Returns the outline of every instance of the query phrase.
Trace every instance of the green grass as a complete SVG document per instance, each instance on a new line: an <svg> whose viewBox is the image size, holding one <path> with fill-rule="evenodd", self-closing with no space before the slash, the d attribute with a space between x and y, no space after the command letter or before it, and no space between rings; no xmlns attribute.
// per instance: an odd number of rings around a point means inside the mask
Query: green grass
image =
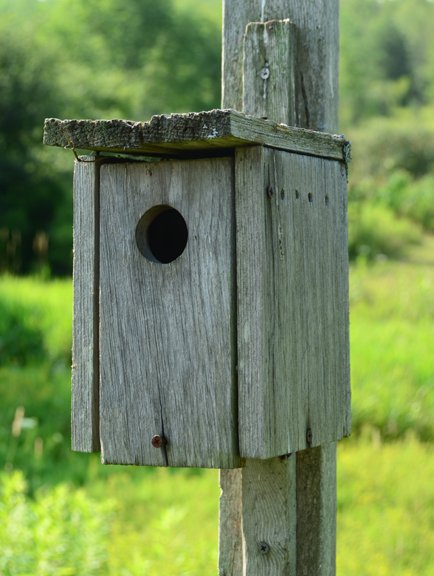
<svg viewBox="0 0 434 576"><path fill-rule="evenodd" d="M56 282L5 277L0 278L0 352L3 356L0 372L0 526L1 576L45 576L52 573L66 576L209 575L217 573L218 478L216 471L182 471L100 466L98 455L73 454L69 449L71 290L70 281ZM434 455L434 370L431 358L434 340L434 239L425 236L423 242L406 250L406 261L378 260L369 265L361 258L351 268L351 347L354 436L340 444L338 466L338 576L427 576L434 573Z"/></svg>
<svg viewBox="0 0 434 576"><path fill-rule="evenodd" d="M432 445L422 444L413 437L384 445L375 435L369 439L365 438L343 442L339 447L338 470L338 530L337 563L339 576L431 576L434 572L434 450Z"/></svg>
<svg viewBox="0 0 434 576"><path fill-rule="evenodd" d="M338 470L338 520L337 563L339 576L430 576L434 570L434 489L432 485L434 474L434 448L412 438L384 444L378 435L365 435L361 438L343 442L339 447ZM110 548L116 552L110 555L107 570L108 575L155 576L164 575L215 576L217 563L218 479L216 471L206 471L194 476L183 471L174 473L160 469L155 475L147 474L142 470L134 470L133 475L122 474L94 487L94 495L103 489L106 497L117 501L120 508L112 526Z"/></svg>
<svg viewBox="0 0 434 576"><path fill-rule="evenodd" d="M407 262L381 261L370 267L360 264L352 269L351 280L351 352L354 432L359 432L364 426L375 427L385 438L401 438L410 430L421 439L427 441L434 441L434 371L432 357L434 338L434 240L427 236L423 244L409 251Z"/></svg>
<svg viewBox="0 0 434 576"><path fill-rule="evenodd" d="M121 574L139 576L145 574L151 576L203 575L216 573L218 547L217 543L218 523L218 472L209 470L194 474L187 471L156 470L152 475L143 470L135 470L132 475L122 474L110 478L109 483L99 484L98 490L120 502L119 495L123 494L121 506L113 523L110 539L110 548L117 551L109 557L107 575L114 576Z"/></svg>
<svg viewBox="0 0 434 576"><path fill-rule="evenodd" d="M8 335L5 331L6 318L11 317L22 331L17 333L15 344L19 349L22 345L20 341L30 331L30 341L26 343L29 348L36 345L40 360L53 362L58 359L62 360L69 359L71 346L72 306L72 286L70 281L66 280L43 281L31 278L17 278L10 276L2 276L0 283L0 359L4 340ZM30 350L30 356L33 360L38 359L33 357Z"/></svg>
<svg viewBox="0 0 434 576"><path fill-rule="evenodd" d="M0 521L0 538L11 554L10 565L26 561L32 575L43 576L49 574L119 576L180 576L210 576L216 574L217 550L217 516L218 494L217 471L205 471L197 475L187 471L174 472L160 469L151 474L145 469L117 469L105 480L95 478L83 489L62 485L38 492L35 499L25 498L25 493L16 485L20 478L14 480L14 493L10 487L5 509L11 513L7 522ZM384 444L375 435L341 443L339 448L338 481L338 530L337 553L338 576L430 576L434 569L434 490L432 486L434 471L434 449L412 438ZM39 525L40 537L35 548L32 538ZM12 569L3 574L17 575L22 573ZM36 569L43 559L46 571ZM41 526L48 528L43 539ZM32 556L26 556L26 550L32 550ZM85 559L89 568L83 570ZM77 548L83 553L77 557Z"/></svg>
<svg viewBox="0 0 434 576"><path fill-rule="evenodd" d="M72 489L64 484L59 484L49 490L41 490L32 498L28 498L26 482L21 472L0 474L0 541L1 545L0 564L0 575L5 576L71 576L81 574L88 576L103 574L107 565L108 548L107 541L112 503L105 499L98 502L90 499L82 489Z"/></svg>

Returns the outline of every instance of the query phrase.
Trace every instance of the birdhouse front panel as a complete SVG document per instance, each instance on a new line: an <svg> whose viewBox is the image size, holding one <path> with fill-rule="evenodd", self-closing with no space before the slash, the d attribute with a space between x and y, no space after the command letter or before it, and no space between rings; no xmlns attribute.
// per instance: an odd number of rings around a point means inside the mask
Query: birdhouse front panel
<svg viewBox="0 0 434 576"><path fill-rule="evenodd" d="M100 426L102 459L106 463L169 466L235 467L238 463L235 358L235 261L233 163L229 157L186 161L170 160L153 163L118 163L102 165L100 173Z"/></svg>

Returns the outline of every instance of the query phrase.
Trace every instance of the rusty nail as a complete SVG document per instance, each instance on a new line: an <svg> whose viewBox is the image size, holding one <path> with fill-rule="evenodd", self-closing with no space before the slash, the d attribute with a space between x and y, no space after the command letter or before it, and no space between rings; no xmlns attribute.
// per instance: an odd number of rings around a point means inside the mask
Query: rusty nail
<svg viewBox="0 0 434 576"><path fill-rule="evenodd" d="M310 446L312 445L313 437L312 429L310 428L308 428L306 432L306 442L308 446Z"/></svg>
<svg viewBox="0 0 434 576"><path fill-rule="evenodd" d="M167 439L160 435L154 435L151 440L151 443L154 448L161 448L167 444Z"/></svg>
<svg viewBox="0 0 434 576"><path fill-rule="evenodd" d="M270 548L269 544L263 541L258 543L258 549L261 554L265 555L269 553L270 549Z"/></svg>
<svg viewBox="0 0 434 576"><path fill-rule="evenodd" d="M266 193L268 198L272 198L274 193L273 189L271 185L268 185L266 189Z"/></svg>

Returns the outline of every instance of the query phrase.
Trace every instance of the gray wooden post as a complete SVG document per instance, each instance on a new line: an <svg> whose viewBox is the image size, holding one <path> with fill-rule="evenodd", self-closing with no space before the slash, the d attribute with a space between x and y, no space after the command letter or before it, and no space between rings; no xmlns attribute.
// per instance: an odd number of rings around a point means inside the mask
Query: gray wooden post
<svg viewBox="0 0 434 576"><path fill-rule="evenodd" d="M339 0L224 0L222 106L269 118L276 121L323 131L336 131L338 112L338 24ZM244 469L221 472L221 490L219 532L219 576L331 576L335 574L336 514L336 444L329 444L285 457L268 460L248 460Z"/></svg>

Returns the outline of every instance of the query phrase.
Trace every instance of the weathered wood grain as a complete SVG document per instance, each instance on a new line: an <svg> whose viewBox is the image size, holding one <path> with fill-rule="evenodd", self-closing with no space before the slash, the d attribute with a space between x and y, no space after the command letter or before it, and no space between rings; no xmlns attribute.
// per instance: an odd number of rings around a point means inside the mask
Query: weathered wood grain
<svg viewBox="0 0 434 576"><path fill-rule="evenodd" d="M263 461L251 459L246 461L246 467L243 471L242 478L243 542L244 574L258 576L296 576L296 549L297 545L296 532L296 463L295 456L288 458L279 458L268 461L265 467Z"/></svg>
<svg viewBox="0 0 434 576"><path fill-rule="evenodd" d="M236 413L234 290L234 267L233 160L228 157L209 160L172 161L153 163L128 163L102 166L101 171L101 234L100 369L101 373L100 406L102 458L105 463L229 468L239 465ZM187 223L188 239L185 250L180 257L168 264L150 261L139 252L135 239L136 225L147 210L157 205L168 205L179 211ZM152 447L151 440L155 434L167 438L168 444L162 449Z"/></svg>
<svg viewBox="0 0 434 576"><path fill-rule="evenodd" d="M241 575L268 576L296 576L296 520L296 460L294 456L278 458L266 462L252 459L245 460L245 468L241 470L222 470L220 474L221 478L221 489L219 527L219 576L237 576Z"/></svg>
<svg viewBox="0 0 434 576"><path fill-rule="evenodd" d="M290 119L275 109L276 116L266 114L270 119L287 124L295 117L295 125L319 130L336 131L338 124L338 61L339 43L338 24L339 0L321 0L309 2L302 0L224 0L222 107L243 110L243 39L247 25L251 22L290 19L296 27L295 94L295 106ZM333 576L335 571L336 505L336 443L297 453L297 486L296 490L297 508L297 575ZM226 576L257 576L254 571L246 572L245 559L239 557L232 562L227 553L230 548L229 542L241 542L246 525L256 520L242 504L247 495L242 493L237 505L221 507L220 519L228 528L224 539L220 537L219 552L219 565ZM251 475L253 484L242 483L244 491L249 484L251 493L258 500L266 499L268 493L287 490L288 477L271 478L266 485L255 484L255 474L251 474L250 460L247 460L245 469L221 473L222 502L225 503L225 492L231 493L234 483L238 486L241 479ZM261 462L265 470L273 466L274 460ZM244 567L242 572L237 570L240 564ZM290 572L280 571L279 576Z"/></svg>
<svg viewBox="0 0 434 576"><path fill-rule="evenodd" d="M295 81L296 96L295 111L295 125L322 131L332 132L337 129L338 69L339 41L339 0L318 0L314 1L296 0L225 0L223 11L223 68L222 107L243 111L243 98L243 37L247 23L291 19L297 30L296 40ZM268 116L273 120L288 123L288 119Z"/></svg>
<svg viewBox="0 0 434 576"><path fill-rule="evenodd" d="M297 503L297 576L311 576L315 574L321 576L331 576L335 574L336 566L336 501L335 494L337 481L336 474L336 443L332 443L296 453Z"/></svg>
<svg viewBox="0 0 434 576"><path fill-rule="evenodd" d="M333 135L292 127L267 120L255 118L230 110L214 110L208 112L155 116L148 122L133 122L125 120L70 120L46 119L44 129L44 144L72 149L80 149L109 152L181 156L194 153L198 155L254 144L262 144L295 152L310 154L347 161L349 156L349 144L342 135Z"/></svg>
<svg viewBox="0 0 434 576"><path fill-rule="evenodd" d="M239 428L241 456L248 458L270 458L335 441L349 434L350 421L347 234L346 211L346 173L338 162L258 147L238 150L235 163L236 185L237 255Z"/></svg>
<svg viewBox="0 0 434 576"><path fill-rule="evenodd" d="M242 514L241 515L243 493L242 484L242 476L237 469L232 470L220 470L220 485L221 491L219 505L219 576L234 576L243 574L243 563Z"/></svg>
<svg viewBox="0 0 434 576"><path fill-rule="evenodd" d="M295 26L288 20L275 20L267 22L255 22L247 24L244 41L243 84L243 111L247 114L262 118L285 118L289 125L295 124L295 88L294 84L295 74L294 70L296 31Z"/></svg>
<svg viewBox="0 0 434 576"><path fill-rule="evenodd" d="M99 162L82 162L76 161L74 172L74 234L73 238L74 248L73 270L74 300L73 326L72 375L72 450L84 452L99 451L99 374L98 351L98 318L99 264L98 260L99 250Z"/></svg>

